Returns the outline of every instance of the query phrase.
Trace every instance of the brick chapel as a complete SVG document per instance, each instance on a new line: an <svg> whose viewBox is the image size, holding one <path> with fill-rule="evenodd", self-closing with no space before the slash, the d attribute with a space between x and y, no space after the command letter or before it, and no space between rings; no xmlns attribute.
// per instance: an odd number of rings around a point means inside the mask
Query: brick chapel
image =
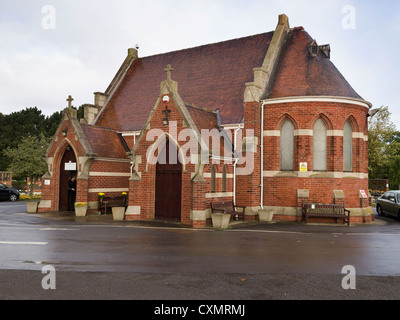
<svg viewBox="0 0 400 320"><path fill-rule="evenodd" d="M127 192L128 204L125 215L125 220L170 220L200 228L210 223L211 202L230 201L245 207L245 220L257 220L259 209L274 212L274 219L300 221L302 202L344 203L351 212L351 222L370 222L372 217L368 197L368 164L368 130L367 119L371 104L363 99L350 85L330 60L330 45L320 45L301 27L290 28L288 18L280 14L278 25L274 31L227 41L140 58L137 49L128 49L128 55L105 92L94 92L94 104L85 105L84 119L77 121L77 111L69 107L64 110L63 118L45 156L49 171L45 174L39 212L66 211L68 180L72 174L77 176L77 202L88 202L89 212L96 213L100 192L114 197Z"/></svg>

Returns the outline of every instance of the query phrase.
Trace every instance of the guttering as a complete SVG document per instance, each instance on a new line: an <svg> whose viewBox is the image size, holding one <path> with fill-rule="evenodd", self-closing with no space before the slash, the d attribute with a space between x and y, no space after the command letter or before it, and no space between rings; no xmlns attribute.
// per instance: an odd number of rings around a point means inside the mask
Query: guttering
<svg viewBox="0 0 400 320"><path fill-rule="evenodd" d="M264 105L269 104L285 103L304 102L322 102L343 103L357 105L365 107L369 109L372 107L372 104L366 100L354 98L338 96L291 96L287 97L284 97L267 99L262 101Z"/></svg>

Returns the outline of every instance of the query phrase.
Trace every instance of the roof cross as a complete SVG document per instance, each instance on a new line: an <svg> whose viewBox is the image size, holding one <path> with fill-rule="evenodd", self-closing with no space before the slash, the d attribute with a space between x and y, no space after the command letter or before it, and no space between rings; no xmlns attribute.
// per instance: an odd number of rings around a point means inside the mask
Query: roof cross
<svg viewBox="0 0 400 320"><path fill-rule="evenodd" d="M174 70L169 63L167 66L168 67L163 70L166 72L167 72L167 81L171 81L172 80L171 75L171 71L175 71Z"/></svg>
<svg viewBox="0 0 400 320"><path fill-rule="evenodd" d="M68 108L71 108L72 106L72 101L74 101L74 100L70 94L68 98L66 101L68 101Z"/></svg>

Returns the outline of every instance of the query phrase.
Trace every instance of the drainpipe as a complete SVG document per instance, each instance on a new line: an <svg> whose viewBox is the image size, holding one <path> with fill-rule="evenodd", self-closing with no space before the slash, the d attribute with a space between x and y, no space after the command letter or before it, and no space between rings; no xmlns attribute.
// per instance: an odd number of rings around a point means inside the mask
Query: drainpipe
<svg viewBox="0 0 400 320"><path fill-rule="evenodd" d="M239 159L237 156L234 161L236 162L234 162L233 183L233 200L235 206L236 204L236 167L239 160ZM237 139L237 135L238 131L242 129L240 125L239 127L235 129L234 134L234 153L236 157Z"/></svg>
<svg viewBox="0 0 400 320"><path fill-rule="evenodd" d="M263 158L264 142L263 136L264 126L264 107L266 103L267 102L263 101L261 107L261 122L260 120L261 125L260 140L261 138L260 145L260 207L262 210L264 205L263 200L264 187L263 176L263 162L264 156Z"/></svg>

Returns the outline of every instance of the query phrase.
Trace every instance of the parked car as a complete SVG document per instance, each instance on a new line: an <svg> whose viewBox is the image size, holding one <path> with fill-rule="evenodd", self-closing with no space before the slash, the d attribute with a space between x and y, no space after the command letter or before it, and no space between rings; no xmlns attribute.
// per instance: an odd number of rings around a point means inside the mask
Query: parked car
<svg viewBox="0 0 400 320"><path fill-rule="evenodd" d="M17 201L19 198L19 192L17 189L9 187L6 185L2 183L0 183L0 201L5 201L3 200L10 201Z"/></svg>
<svg viewBox="0 0 400 320"><path fill-rule="evenodd" d="M400 219L400 191L389 191L387 192L386 192L376 200L376 206L378 214L379 215L381 216L386 214L394 216Z"/></svg>

